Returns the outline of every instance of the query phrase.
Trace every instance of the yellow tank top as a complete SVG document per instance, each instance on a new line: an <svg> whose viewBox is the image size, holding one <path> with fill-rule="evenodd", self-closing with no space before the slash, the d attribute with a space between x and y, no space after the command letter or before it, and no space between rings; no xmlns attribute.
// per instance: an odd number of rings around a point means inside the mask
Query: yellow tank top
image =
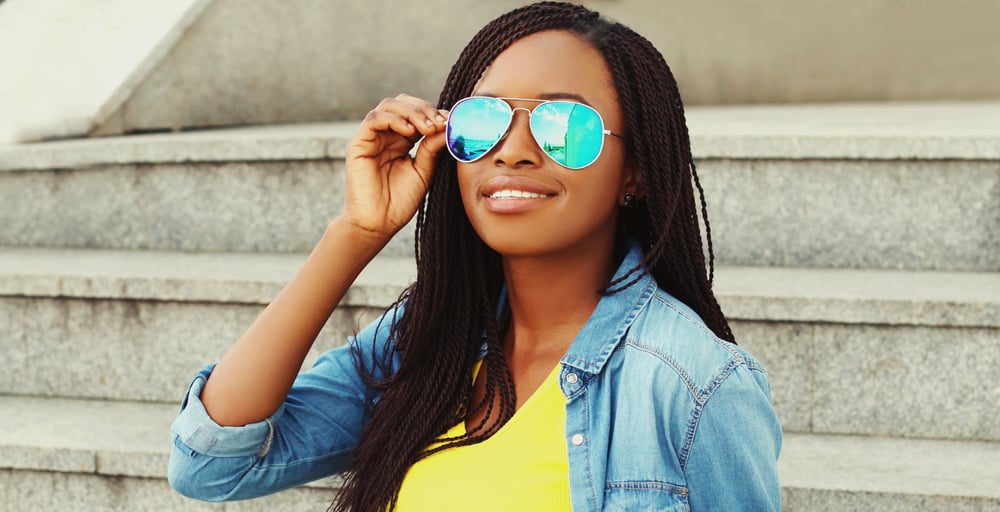
<svg viewBox="0 0 1000 512"><path fill-rule="evenodd" d="M501 429L488 439L477 444L443 450L419 461L410 468L405 477L399 493L396 510L400 512L428 511L441 512L474 510L478 512L505 511L571 511L568 472L568 457L565 435L565 399L558 385L558 377L561 366L557 364L548 377ZM445 437L462 435L466 433L464 421L459 423L446 432Z"/></svg>

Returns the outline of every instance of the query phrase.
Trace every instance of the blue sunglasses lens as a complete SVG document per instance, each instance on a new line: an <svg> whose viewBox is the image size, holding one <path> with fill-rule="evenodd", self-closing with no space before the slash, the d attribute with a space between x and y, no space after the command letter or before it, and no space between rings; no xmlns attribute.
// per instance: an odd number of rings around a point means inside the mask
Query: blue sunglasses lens
<svg viewBox="0 0 1000 512"><path fill-rule="evenodd" d="M512 118L512 110L506 102L498 99L473 97L462 100L452 108L447 124L447 146L452 155L459 161L467 163L479 159L491 150L504 136Z"/></svg>
<svg viewBox="0 0 1000 512"><path fill-rule="evenodd" d="M533 112L530 121L531 132L539 146L553 159L560 164L571 169L580 169L593 163L599 156L602 148L604 137L602 120L595 110L581 103L559 101L540 104Z"/></svg>
<svg viewBox="0 0 1000 512"><path fill-rule="evenodd" d="M540 104L532 111L529 124L532 135L540 148L551 158L561 165L571 169L580 169L594 163L600 154L604 141L603 123L598 113L590 107L579 103L566 101L552 101ZM447 125L447 147L456 160L467 163L477 160L494 148L507 132L513 115L511 107L503 99L486 97L471 97L459 101L451 110Z"/></svg>

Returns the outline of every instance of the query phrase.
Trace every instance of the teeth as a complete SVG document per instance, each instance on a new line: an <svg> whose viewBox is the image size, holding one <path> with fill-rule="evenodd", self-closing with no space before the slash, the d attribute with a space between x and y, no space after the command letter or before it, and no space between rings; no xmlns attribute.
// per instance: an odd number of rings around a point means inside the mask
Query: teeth
<svg viewBox="0 0 1000 512"><path fill-rule="evenodd" d="M530 192L518 190L501 190L493 193L489 197L494 199L529 198L543 198L547 195Z"/></svg>

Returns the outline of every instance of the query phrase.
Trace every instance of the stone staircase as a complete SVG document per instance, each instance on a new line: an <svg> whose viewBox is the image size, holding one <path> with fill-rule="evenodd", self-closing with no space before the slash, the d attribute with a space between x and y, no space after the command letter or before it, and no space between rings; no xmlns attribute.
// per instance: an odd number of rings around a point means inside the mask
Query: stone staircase
<svg viewBox="0 0 1000 512"><path fill-rule="evenodd" d="M703 107L689 109L693 147L706 190L719 264L715 287L740 343L762 360L771 374L774 403L787 434L779 466L786 511L977 511L1000 510L1000 183L1000 102L957 104L870 104L769 107ZM5 364L0 380L0 510L324 510L337 491L335 478L248 503L203 504L171 492L165 478L170 424L189 379L200 366L219 357L288 279L341 205L343 147L355 123L239 128L235 129L0 146L0 358ZM335 345L390 303L415 274L411 259L412 231L406 231L368 267L329 322L310 358Z"/></svg>

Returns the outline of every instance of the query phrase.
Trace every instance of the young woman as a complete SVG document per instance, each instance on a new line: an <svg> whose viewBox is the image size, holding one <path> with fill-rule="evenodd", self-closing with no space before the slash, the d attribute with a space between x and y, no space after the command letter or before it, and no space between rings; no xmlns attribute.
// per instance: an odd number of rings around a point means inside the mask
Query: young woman
<svg viewBox="0 0 1000 512"><path fill-rule="evenodd" d="M545 2L517 9L491 22L471 40L450 73L437 106L407 95L385 100L369 113L347 148L345 203L300 271L221 360L195 377L174 426L169 481L182 494L206 500L248 499L342 472L347 477L333 508L352 511L417 510L780 510L776 465L782 437L762 365L738 347L711 290L711 242L707 273L692 182L701 195L677 86L662 56L641 36L578 5ZM360 270L416 214L418 279L382 318L349 340L348 346L325 353L309 372L296 375L315 337Z"/></svg>

